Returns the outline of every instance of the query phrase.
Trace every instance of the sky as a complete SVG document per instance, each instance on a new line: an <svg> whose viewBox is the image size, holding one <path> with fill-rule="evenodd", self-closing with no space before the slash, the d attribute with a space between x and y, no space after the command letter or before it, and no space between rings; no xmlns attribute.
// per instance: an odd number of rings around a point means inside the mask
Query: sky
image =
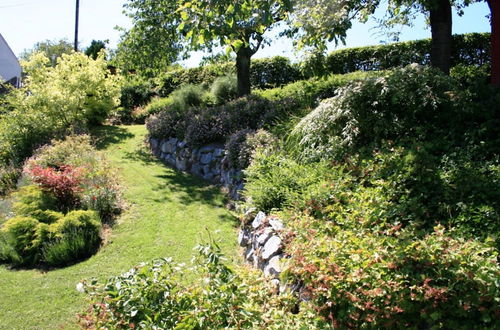
<svg viewBox="0 0 500 330"><path fill-rule="evenodd" d="M32 48L34 44L40 41L66 39L72 43L74 39L75 17L75 0L0 0L0 32L16 54L21 54L23 50ZM79 41L82 48L88 46L92 40L109 40L109 47L115 48L121 33L114 28L118 27L131 28L131 20L123 14L123 8L124 0L80 0L80 12ZM489 12L486 2L473 4L465 10L465 14L462 18L454 14L453 23L453 33L484 32L490 32L490 24L486 16ZM348 32L346 45L340 45L336 48L353 47L378 44L388 40L375 29L375 24L372 20L365 24L355 23L352 29ZM289 57L293 60L300 58L300 54L295 51L291 41L287 39L273 40L271 45L259 50L255 58L267 57L281 55ZM430 31L426 26L424 16L418 18L412 28L402 28L400 37L401 41L412 40L430 37ZM198 52L192 54L191 58L183 62L184 66L191 67L197 65L204 54ZM383 16L383 11L379 10L375 16ZM333 44L329 50L335 49ZM273 38L273 31L269 36Z"/></svg>

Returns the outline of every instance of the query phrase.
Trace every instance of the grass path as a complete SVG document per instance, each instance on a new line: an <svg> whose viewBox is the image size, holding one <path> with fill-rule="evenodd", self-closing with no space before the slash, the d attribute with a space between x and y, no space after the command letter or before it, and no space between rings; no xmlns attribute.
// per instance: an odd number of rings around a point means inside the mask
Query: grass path
<svg viewBox="0 0 500 330"><path fill-rule="evenodd" d="M201 236L207 237L205 228L212 233L219 231L214 237L221 239L221 245L227 255L234 257L236 252L235 241L235 220L224 207L224 197L218 190L193 177L176 172L153 159L145 150L143 143L145 132L144 126L124 126L120 127L105 127L96 132L101 138L98 145L119 170L125 189L124 195L130 205L126 212L119 218L113 228L109 242L92 258L73 266L44 273L36 270L10 270L0 265L0 329L43 329L76 328L75 314L85 308L84 296L75 290L75 286L81 279L95 277L102 279L125 272L136 264L156 258L169 256L180 262L189 261L194 247Z"/></svg>

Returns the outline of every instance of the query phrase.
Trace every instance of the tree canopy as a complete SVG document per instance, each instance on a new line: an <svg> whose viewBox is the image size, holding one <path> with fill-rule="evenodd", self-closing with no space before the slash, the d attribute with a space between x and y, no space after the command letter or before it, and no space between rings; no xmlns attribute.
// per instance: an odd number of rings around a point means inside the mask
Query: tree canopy
<svg viewBox="0 0 500 330"><path fill-rule="evenodd" d="M73 45L66 39L61 39L59 40L47 40L38 42L30 49L26 49L21 53L20 58L24 60L29 60L32 55L39 52L43 52L44 54L50 61L45 63L50 66L55 66L59 58L64 54L70 54L74 52Z"/></svg>

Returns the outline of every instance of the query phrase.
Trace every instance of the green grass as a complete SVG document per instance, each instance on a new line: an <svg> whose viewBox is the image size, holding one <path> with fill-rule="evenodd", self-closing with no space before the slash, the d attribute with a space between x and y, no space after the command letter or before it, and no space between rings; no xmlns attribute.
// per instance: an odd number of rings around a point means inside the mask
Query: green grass
<svg viewBox="0 0 500 330"><path fill-rule="evenodd" d="M175 171L166 167L154 159L145 151L144 138L146 131L143 126L123 126L119 127L105 127L96 131L99 147L104 150L111 162L119 169L125 189L124 194L129 206L113 227L108 243L96 255L85 261L66 268L44 272L36 270L10 270L4 266L0 266L0 329L41 329L76 328L75 315L86 308L85 296L76 291L75 286L81 279L95 277L102 280L123 273L138 263L160 257L171 257L180 262L188 262L192 255L192 248L200 241L200 237L208 238L207 229L215 239L221 238L221 246L226 254L234 259L236 255L235 238L235 219L224 207L224 197L219 190L195 178Z"/></svg>

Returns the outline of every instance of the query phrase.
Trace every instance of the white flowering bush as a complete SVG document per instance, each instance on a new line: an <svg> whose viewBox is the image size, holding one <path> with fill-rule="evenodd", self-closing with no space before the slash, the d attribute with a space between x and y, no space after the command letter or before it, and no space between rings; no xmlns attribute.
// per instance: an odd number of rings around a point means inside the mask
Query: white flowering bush
<svg viewBox="0 0 500 330"><path fill-rule="evenodd" d="M371 78L361 81L354 82L338 90L334 98L326 99L313 111L298 123L291 134L293 143L297 143L301 158L311 160L335 158L342 156L347 152L367 146L377 147L384 141L417 141L430 140L438 136L443 137L448 130L449 121L460 117L461 100L456 83L453 78L447 77L431 68L413 65L395 70L380 78Z"/></svg>

